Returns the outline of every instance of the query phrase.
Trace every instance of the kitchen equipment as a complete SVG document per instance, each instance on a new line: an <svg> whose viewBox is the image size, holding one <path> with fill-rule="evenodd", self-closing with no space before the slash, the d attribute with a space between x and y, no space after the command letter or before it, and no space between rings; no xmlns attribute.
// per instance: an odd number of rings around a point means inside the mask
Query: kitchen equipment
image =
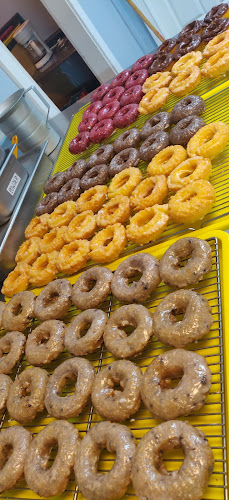
<svg viewBox="0 0 229 500"><path fill-rule="evenodd" d="M15 135L14 135L11 142L13 143L11 144L16 144L13 154L14 154L15 158L17 158L18 142L18 137Z"/></svg>
<svg viewBox="0 0 229 500"><path fill-rule="evenodd" d="M0 226L4 224L8 221L11 215L20 195L23 188L28 177L28 173L23 166L17 160L14 155L14 152L16 148L16 143L12 148L9 154L6 158L4 162L0 171Z"/></svg>
<svg viewBox="0 0 229 500"><path fill-rule="evenodd" d="M49 112L50 106L34 85L26 89L19 89L5 100L0 106L0 130L11 140L12 136L17 135L18 139L18 146L21 151L25 152L38 145L43 144L47 139L46 154L48 155L54 150L59 142L60 137L54 129L48 123ZM26 94L33 90L47 108L47 112L46 119L44 116L27 97Z"/></svg>
<svg viewBox="0 0 229 500"><path fill-rule="evenodd" d="M48 46L42 41L38 34L34 31L32 26L30 20L26 20L16 31L13 36L13 37L19 44L23 45L32 57L36 68L39 69L45 65L49 61L53 54L52 50L50 50Z"/></svg>

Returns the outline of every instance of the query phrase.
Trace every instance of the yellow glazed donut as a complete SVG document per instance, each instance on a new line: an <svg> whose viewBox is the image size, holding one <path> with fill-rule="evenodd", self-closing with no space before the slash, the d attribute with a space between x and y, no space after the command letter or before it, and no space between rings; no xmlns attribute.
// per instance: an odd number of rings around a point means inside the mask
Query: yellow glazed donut
<svg viewBox="0 0 229 500"><path fill-rule="evenodd" d="M197 180L190 183L181 189L173 196L171 198L169 202L169 214L172 219L176 222L187 224L194 222L203 218L211 209L214 203L215 199L215 192L214 188L209 181L200 179L202 180Z"/></svg>
<svg viewBox="0 0 229 500"><path fill-rule="evenodd" d="M44 286L54 279L55 275L57 274L58 270L57 264L58 252L55 251L49 254L41 254L30 268L30 282L34 285L39 287Z"/></svg>
<svg viewBox="0 0 229 500"><path fill-rule="evenodd" d="M55 208L53 212L49 215L48 222L48 224L51 229L56 227L60 227L64 225L68 225L69 223L76 213L76 203L73 201L66 201L60 205Z"/></svg>
<svg viewBox="0 0 229 500"><path fill-rule="evenodd" d="M49 231L48 222L49 215L47 214L42 214L44 215L34 217L30 222L26 229L25 230L25 237L29 239L29 238L36 237L41 237L41 238Z"/></svg>
<svg viewBox="0 0 229 500"><path fill-rule="evenodd" d="M168 205L154 205L154 206L140 211L132 217L130 221L130 225L126 227L127 235L128 239L137 244L142 245L156 240L166 228L169 221L168 209Z"/></svg>
<svg viewBox="0 0 229 500"><path fill-rule="evenodd" d="M229 139L229 128L227 124L223 122L219 121L217 122L213 122L205 126L198 130L196 134L191 138L187 145L187 152L189 157L198 156L212 158L216 156L224 150L226 146Z"/></svg>
<svg viewBox="0 0 229 500"><path fill-rule="evenodd" d="M9 273L3 284L2 291L1 289L2 294L11 297L15 294L16 294L27 289L29 285L30 267L28 264L20 262L15 268L13 271Z"/></svg>
<svg viewBox="0 0 229 500"><path fill-rule="evenodd" d="M121 223L117 223L108 227L98 232L90 242L90 250L91 248L90 256L95 262L102 263L109 262L116 259L124 249L126 245L127 241L126 232L125 228Z"/></svg>
<svg viewBox="0 0 229 500"><path fill-rule="evenodd" d="M76 240L64 246L59 253L58 260L58 267L61 272L68 274L72 274L83 268L86 264L89 257L89 251L90 249L88 240Z"/></svg>
<svg viewBox="0 0 229 500"><path fill-rule="evenodd" d="M224 74L229 70L229 48L227 48L219 51L210 57L203 66L201 71L203 75L207 78L214 78Z"/></svg>
<svg viewBox="0 0 229 500"><path fill-rule="evenodd" d="M147 171L150 176L163 175L167 176L182 162L187 158L187 154L185 149L179 145L172 145L174 146L169 146L160 151L151 161L147 167Z"/></svg>
<svg viewBox="0 0 229 500"><path fill-rule="evenodd" d="M183 96L188 93L190 92L200 83L201 79L201 71L199 67L195 65L190 67L189 66L186 70L179 72L179 73L174 79L171 83L169 87L170 91L175 95L179 97Z"/></svg>
<svg viewBox="0 0 229 500"><path fill-rule="evenodd" d="M129 219L130 213L130 204L128 196L117 195L106 203L100 210L97 215L97 222L98 226L102 227L106 227L118 223L125 223Z"/></svg>
<svg viewBox="0 0 229 500"><path fill-rule="evenodd" d="M173 65L172 70L172 74L173 76L177 76L181 71L185 71L189 68L193 66L200 66L200 65L202 61L202 53L199 51L193 51L188 53L183 56Z"/></svg>
<svg viewBox="0 0 229 500"><path fill-rule="evenodd" d="M203 179L208 180L211 174L211 163L210 159L206 158L198 157L192 157L182 162L179 166L175 168L169 176L167 180L169 189L173 191L177 191L191 182L196 180Z"/></svg>
<svg viewBox="0 0 229 500"><path fill-rule="evenodd" d="M108 191L108 198L112 198L117 195L130 196L133 191L136 187L142 180L142 175L141 171L137 168L133 167L128 168L123 170L114 176L109 186Z"/></svg>
<svg viewBox="0 0 229 500"><path fill-rule="evenodd" d="M229 30L226 31L216 36L211 40L208 43L205 48L203 52L203 56L207 58L208 58L215 54L219 51L223 49L229 49Z"/></svg>
<svg viewBox="0 0 229 500"><path fill-rule="evenodd" d="M164 200L168 194L168 189L166 177L163 175L155 175L157 176L145 178L135 189L131 196L130 201L132 208L136 211L142 210L146 208L151 207L156 204L161 204Z"/></svg>
<svg viewBox="0 0 229 500"><path fill-rule="evenodd" d="M139 104L139 108L138 109L140 114L147 114L152 113L159 109L163 107L167 101L170 93L168 89L169 88L154 88L154 89L148 92L142 99Z"/></svg>
<svg viewBox="0 0 229 500"><path fill-rule="evenodd" d="M76 212L79 213L90 210L94 213L96 213L102 206L106 200L107 192L107 186L103 185L97 185L87 190L81 194L76 203Z"/></svg>
<svg viewBox="0 0 229 500"><path fill-rule="evenodd" d="M50 253L54 251L57 251L61 249L65 243L65 239L64 237L67 229L66 225L61 227L57 227L53 228L50 232L45 234L43 238L39 240L39 247L40 253Z"/></svg>
<svg viewBox="0 0 229 500"><path fill-rule="evenodd" d="M35 237L27 239L23 242L21 246L20 246L15 258L15 261L18 262L22 261L28 264L33 264L41 252L39 250L39 246L40 238L36 237Z"/></svg>
<svg viewBox="0 0 229 500"><path fill-rule="evenodd" d="M66 231L65 236L65 240L69 243L77 239L87 239L91 237L94 233L97 227L96 217L92 211L88 210L89 211L82 212L74 217L69 224Z"/></svg>
<svg viewBox="0 0 229 500"><path fill-rule="evenodd" d="M144 93L146 93L154 89L158 88L167 87L171 81L172 79L171 73L169 71L167 72L158 72L152 75L148 78L145 81L142 87L143 94Z"/></svg>

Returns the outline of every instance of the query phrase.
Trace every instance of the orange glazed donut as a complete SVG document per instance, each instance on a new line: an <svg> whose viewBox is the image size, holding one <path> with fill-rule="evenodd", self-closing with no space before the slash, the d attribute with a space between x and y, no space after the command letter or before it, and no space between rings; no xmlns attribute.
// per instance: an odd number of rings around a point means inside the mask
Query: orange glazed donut
<svg viewBox="0 0 229 500"><path fill-rule="evenodd" d="M177 191L186 185L195 180L203 179L208 180L211 174L211 163L210 159L196 156L188 159L183 162L177 167L172 171L167 180L169 189L173 191Z"/></svg>
<svg viewBox="0 0 229 500"><path fill-rule="evenodd" d="M97 215L97 222L98 226L102 227L106 227L113 224L118 223L125 223L129 219L130 213L130 207L129 198L126 196L117 195L107 202L100 210Z"/></svg>
<svg viewBox="0 0 229 500"><path fill-rule="evenodd" d="M104 229L98 232L90 242L90 250L91 248L90 256L94 261L100 263L109 262L116 259L124 249L126 245L127 241L126 232L125 228L121 223L116 223L116 224L108 226Z"/></svg>
<svg viewBox="0 0 229 500"><path fill-rule="evenodd" d="M51 229L55 227L60 227L68 224L74 216L76 213L76 203L73 201L67 201L55 208L55 209L50 215L48 219L48 224Z"/></svg>
<svg viewBox="0 0 229 500"><path fill-rule="evenodd" d="M215 54L219 51L223 49L229 49L229 30L226 31L216 36L211 40L208 43L205 48L203 52L203 56L207 58L208 58Z"/></svg>
<svg viewBox="0 0 229 500"><path fill-rule="evenodd" d="M185 71L189 68L195 66L200 66L200 65L202 61L202 53L199 51L193 51L184 55L173 65L172 70L172 74L173 76L177 76L181 71Z"/></svg>
<svg viewBox="0 0 229 500"><path fill-rule="evenodd" d="M66 226L61 226L63 227L57 228L58 227L53 228L50 232L46 233L43 238L39 240L39 247L40 253L50 253L54 251L57 251L61 249L65 243L65 239L64 238L66 231Z"/></svg>
<svg viewBox="0 0 229 500"><path fill-rule="evenodd" d="M143 94L144 93L146 93L152 90L157 88L157 89L168 86L172 79L171 73L169 71L167 72L158 72L152 75L148 78L147 78L142 87Z"/></svg>
<svg viewBox="0 0 229 500"><path fill-rule="evenodd" d="M203 218L211 209L214 204L215 200L215 191L213 186L208 181L200 179L202 180L197 180L190 183L178 191L169 201L169 214L174 221L176 222L188 224L194 222Z"/></svg>
<svg viewBox="0 0 229 500"><path fill-rule="evenodd" d="M137 244L142 245L149 242L157 239L165 229L169 221L168 209L168 205L154 205L154 206L140 211L136 214L130 219L130 225L126 227L127 234L127 238Z"/></svg>
<svg viewBox="0 0 229 500"><path fill-rule="evenodd" d="M154 89L147 93L142 99L139 104L139 109L138 107L139 113L140 113L145 115L149 113L152 113L163 107L167 101L170 93L168 89L166 88L154 88Z"/></svg>
<svg viewBox="0 0 229 500"><path fill-rule="evenodd" d="M89 257L89 242L86 240L76 240L64 246L59 253L58 262L58 267L61 272L68 274L72 274L83 268L86 264Z"/></svg>
<svg viewBox="0 0 229 500"><path fill-rule="evenodd" d="M28 239L34 237L38 237L42 238L46 233L49 229L48 225L48 221L49 215L47 214L42 214L44 215L34 217L30 222L26 229L25 230L25 237Z"/></svg>
<svg viewBox="0 0 229 500"><path fill-rule="evenodd" d="M20 246L15 258L15 262L21 262L21 261L30 265L34 263L40 253L39 248L39 246L40 238L36 237L32 237L24 241L21 246Z"/></svg>
<svg viewBox="0 0 229 500"><path fill-rule="evenodd" d="M136 187L131 196L130 201L132 208L136 211L142 210L146 208L151 207L156 204L162 204L168 193L168 189L166 177L163 175L157 175L153 177L149 177L145 179Z"/></svg>
<svg viewBox="0 0 229 500"><path fill-rule="evenodd" d="M47 284L53 280L58 271L57 260L58 252L53 252L49 254L41 254L36 260L30 269L30 283L36 286L43 286Z"/></svg>
<svg viewBox="0 0 229 500"><path fill-rule="evenodd" d="M87 239L91 237L94 233L97 227L96 217L90 209L86 211L76 215L71 221L67 228L65 236L65 240L69 243L77 239Z"/></svg>
<svg viewBox="0 0 229 500"><path fill-rule="evenodd" d="M103 185L99 185L91 188L82 193L80 197L78 199L76 203L76 212L79 213L90 210L94 213L98 211L102 206L106 200L107 192L107 186Z"/></svg>
<svg viewBox="0 0 229 500"><path fill-rule="evenodd" d="M190 66L192 67L188 67L185 71L181 71L178 75L178 76L174 78L169 87L169 90L175 95L179 97L183 96L195 89L201 81L201 71L199 67L197 66Z"/></svg>
<svg viewBox="0 0 229 500"><path fill-rule="evenodd" d="M201 71L203 75L207 78L215 78L226 73L228 71L229 67L229 48L225 48L218 51L218 52L211 56L203 66ZM228 38L228 42L229 44L229 40Z"/></svg>
<svg viewBox="0 0 229 500"><path fill-rule="evenodd" d="M198 130L196 134L191 138L187 145L187 152L189 157L198 156L212 158L216 156L224 150L226 146L229 139L229 128L227 124L223 122L219 121L217 122L213 122L205 126Z"/></svg>
<svg viewBox="0 0 229 500"><path fill-rule="evenodd" d="M27 289L29 285L30 267L27 263L20 262L15 268L12 272L10 272L6 279L5 278L1 292L8 297L12 297L15 294L25 290Z"/></svg>
<svg viewBox="0 0 229 500"><path fill-rule="evenodd" d="M180 145L172 145L174 146L169 146L165 148L161 151L152 159L147 168L148 174L152 176L159 175L163 175L167 176L182 162L187 158L187 154L185 148Z"/></svg>
<svg viewBox="0 0 229 500"><path fill-rule="evenodd" d="M108 191L108 198L112 198L118 195L130 196L132 192L141 181L142 179L142 173L138 168L134 167L130 167L123 170L114 176L109 186Z"/></svg>

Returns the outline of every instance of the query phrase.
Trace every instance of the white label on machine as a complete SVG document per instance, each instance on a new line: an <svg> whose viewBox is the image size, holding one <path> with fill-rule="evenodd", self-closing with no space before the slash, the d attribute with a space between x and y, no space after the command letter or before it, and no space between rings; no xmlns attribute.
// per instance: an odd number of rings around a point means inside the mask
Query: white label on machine
<svg viewBox="0 0 229 500"><path fill-rule="evenodd" d="M18 186L21 179L21 178L18 174L14 173L13 177L11 178L10 182L7 187L6 189L9 194L13 196Z"/></svg>

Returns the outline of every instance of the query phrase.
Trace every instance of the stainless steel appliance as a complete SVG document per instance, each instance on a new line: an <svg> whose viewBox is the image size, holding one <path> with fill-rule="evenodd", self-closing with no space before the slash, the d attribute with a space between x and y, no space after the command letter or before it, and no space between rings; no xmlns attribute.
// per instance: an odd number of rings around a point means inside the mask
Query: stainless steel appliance
<svg viewBox="0 0 229 500"><path fill-rule="evenodd" d="M37 69L39 69L45 65L49 61L53 54L52 50L42 41L38 34L34 31L32 26L30 20L26 20L18 29L14 34L14 38L19 44L23 45L32 57L33 60Z"/></svg>
<svg viewBox="0 0 229 500"><path fill-rule="evenodd" d="M16 146L15 144L6 158L3 164L0 168L0 226L9 220L27 179L28 177L28 173L21 163L16 159L13 153Z"/></svg>

